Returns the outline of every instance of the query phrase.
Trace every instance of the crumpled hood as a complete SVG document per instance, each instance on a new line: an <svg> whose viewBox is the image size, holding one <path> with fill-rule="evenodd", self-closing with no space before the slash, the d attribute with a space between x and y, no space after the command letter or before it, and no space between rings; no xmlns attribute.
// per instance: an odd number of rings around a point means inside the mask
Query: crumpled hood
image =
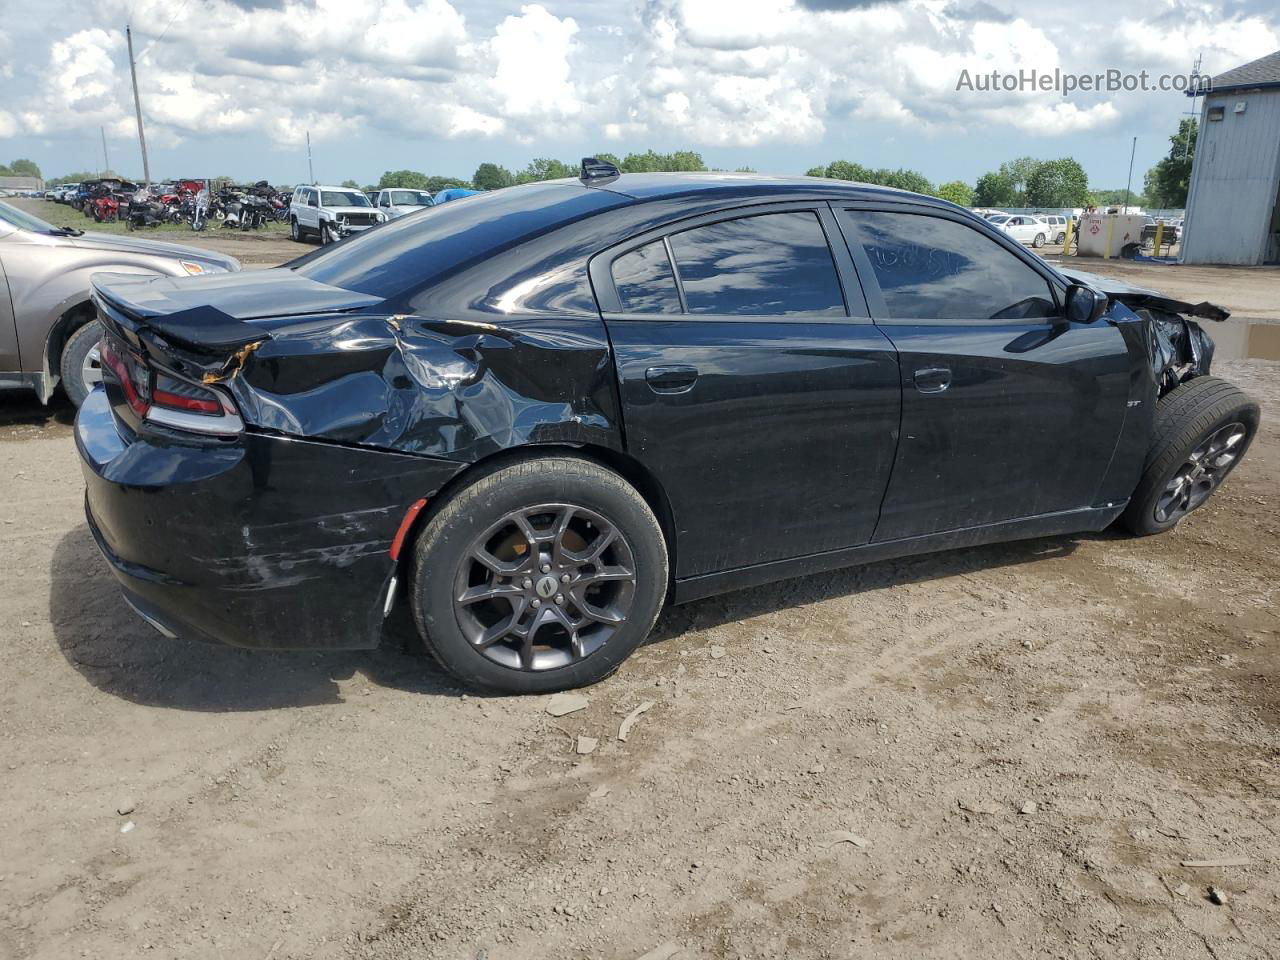
<svg viewBox="0 0 1280 960"><path fill-rule="evenodd" d="M1217 321L1225 321L1231 313L1223 307L1205 301L1195 304L1170 298L1150 289L1134 286L1121 280L1071 268L1062 272L1070 281L1087 285L1131 308L1146 306L1173 313L1184 314Z"/></svg>
<svg viewBox="0 0 1280 960"><path fill-rule="evenodd" d="M240 271L240 262L234 258L206 249L136 237L92 232L87 232L82 235L68 238L69 242L78 247L120 252L153 255L170 259L185 259L215 264L229 271L236 272Z"/></svg>

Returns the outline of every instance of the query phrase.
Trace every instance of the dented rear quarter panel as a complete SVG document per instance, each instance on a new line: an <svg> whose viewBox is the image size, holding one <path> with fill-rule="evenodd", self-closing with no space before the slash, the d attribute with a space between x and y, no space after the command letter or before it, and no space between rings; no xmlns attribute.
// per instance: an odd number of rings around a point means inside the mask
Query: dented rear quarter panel
<svg viewBox="0 0 1280 960"><path fill-rule="evenodd" d="M406 453L473 462L514 446L553 443L592 444L618 449L622 440L607 339L600 318L507 318L502 327L402 315L382 316L359 315L317 319L275 334L251 353L240 372L226 380L247 423L268 431Z"/></svg>

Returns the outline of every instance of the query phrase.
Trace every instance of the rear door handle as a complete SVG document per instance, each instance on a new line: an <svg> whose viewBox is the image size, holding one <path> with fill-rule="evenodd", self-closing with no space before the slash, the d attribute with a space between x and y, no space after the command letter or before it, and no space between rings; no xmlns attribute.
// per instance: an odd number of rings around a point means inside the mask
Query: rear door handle
<svg viewBox="0 0 1280 960"><path fill-rule="evenodd" d="M950 368L940 367L931 367L916 370L914 374L914 383L917 390L922 393L929 394L944 392L950 386L952 374Z"/></svg>
<svg viewBox="0 0 1280 960"><path fill-rule="evenodd" d="M645 378L650 387L654 392L664 394L676 394L685 392L692 388L698 377L698 371L695 367L686 365L673 365L650 367L646 369Z"/></svg>

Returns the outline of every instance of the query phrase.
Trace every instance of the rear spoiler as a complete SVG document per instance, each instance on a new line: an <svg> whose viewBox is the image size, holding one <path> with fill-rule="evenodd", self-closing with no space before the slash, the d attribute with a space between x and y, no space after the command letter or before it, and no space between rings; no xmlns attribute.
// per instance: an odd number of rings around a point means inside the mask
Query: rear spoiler
<svg viewBox="0 0 1280 960"><path fill-rule="evenodd" d="M259 325L235 319L211 306L202 306L172 314L138 316L111 299L95 283L92 296L101 318L109 325L136 335L144 329L160 335L165 340L196 353L223 356L257 342L270 339L270 334Z"/></svg>

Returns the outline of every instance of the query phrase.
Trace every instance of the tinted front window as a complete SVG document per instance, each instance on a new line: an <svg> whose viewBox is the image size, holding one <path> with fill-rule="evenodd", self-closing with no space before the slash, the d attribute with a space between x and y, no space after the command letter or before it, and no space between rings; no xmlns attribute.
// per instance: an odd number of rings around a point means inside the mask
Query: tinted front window
<svg viewBox="0 0 1280 960"><path fill-rule="evenodd" d="M301 275L326 284L386 298L418 290L462 268L480 263L499 253L569 223L630 202L628 198L609 192L545 183L503 189L472 197L465 203L442 203L391 221L318 250L291 265Z"/></svg>
<svg viewBox="0 0 1280 960"><path fill-rule="evenodd" d="M657 240L619 257L613 262L612 271L622 308L626 312L651 313L681 313L679 297L664 242Z"/></svg>
<svg viewBox="0 0 1280 960"><path fill-rule="evenodd" d="M890 317L898 319L1013 319L1050 317L1058 314L1048 282L1027 264L987 236L959 222L917 214L844 211L861 235L861 242L881 288Z"/></svg>
<svg viewBox="0 0 1280 960"><path fill-rule="evenodd" d="M832 256L816 213L801 211L754 216L707 225L672 235L670 240L690 313L737 315L845 315L844 303Z"/></svg>

